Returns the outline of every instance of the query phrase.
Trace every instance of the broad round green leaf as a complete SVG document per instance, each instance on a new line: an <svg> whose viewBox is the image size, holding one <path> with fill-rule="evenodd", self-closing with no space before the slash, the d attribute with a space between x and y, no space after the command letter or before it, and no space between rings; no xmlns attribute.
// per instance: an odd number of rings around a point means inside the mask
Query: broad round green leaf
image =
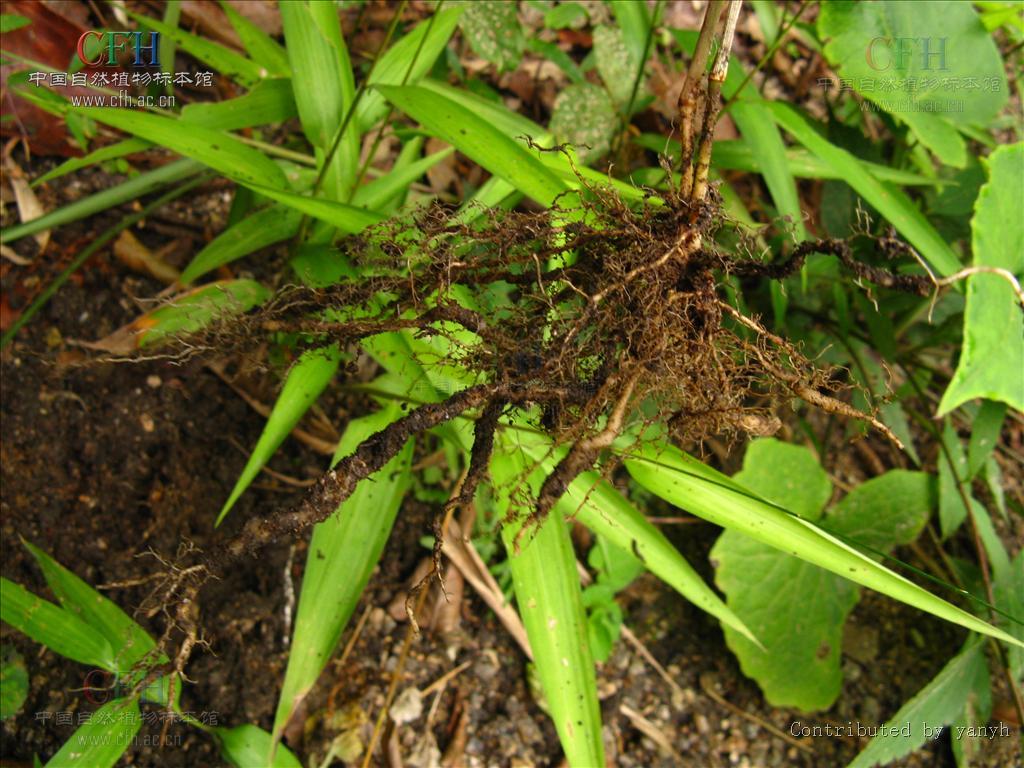
<svg viewBox="0 0 1024 768"><path fill-rule="evenodd" d="M825 55L838 69L840 75L865 97L909 126L916 136L946 164L962 167L966 161L966 145L955 127L961 125L985 125L999 113L1009 96L1002 60L992 38L969 3L917 0L913 3L885 0L878 2L830 2L822 4L818 22L819 34L828 40L824 49Z"/></svg>
<svg viewBox="0 0 1024 768"><path fill-rule="evenodd" d="M500 0L474 0L466 9L460 20L460 26L463 34L473 50L480 57L496 66L501 71L513 69L519 62L525 42L522 29L517 17L517 3Z"/></svg>
<svg viewBox="0 0 1024 768"><path fill-rule="evenodd" d="M618 125L618 119L607 91L590 83L581 83L568 86L556 98L550 125L550 129L557 141L573 145L581 162L593 161L605 155L611 147L611 142Z"/></svg>
<svg viewBox="0 0 1024 768"><path fill-rule="evenodd" d="M808 520L817 520L832 495L832 483L816 457L808 448L783 442L773 438L765 438L751 441L744 456L742 471L735 475L734 479L763 498Z"/></svg>
<svg viewBox="0 0 1024 768"><path fill-rule="evenodd" d="M968 278L964 326L963 351L955 374L940 403L937 415L945 415L973 397L1003 401L1018 411L1024 411L1024 309L1007 278L991 273L977 273ZM988 157L989 181L982 188L977 199L971 228L974 267L1004 269L1021 282L1024 278L1024 142L1000 147Z"/></svg>

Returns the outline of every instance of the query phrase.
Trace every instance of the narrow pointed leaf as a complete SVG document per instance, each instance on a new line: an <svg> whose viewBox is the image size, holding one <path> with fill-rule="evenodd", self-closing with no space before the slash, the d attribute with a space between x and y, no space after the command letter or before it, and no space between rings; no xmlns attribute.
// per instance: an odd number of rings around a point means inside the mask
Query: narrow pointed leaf
<svg viewBox="0 0 1024 768"><path fill-rule="evenodd" d="M738 170L763 173L765 168L761 158L753 150L747 142L739 140L722 140L715 142L712 151L712 167L724 170ZM792 175L799 178L842 179L842 170L833 167L817 156L801 148L787 148L785 154L787 164ZM860 166L878 181L906 186L936 186L940 181L916 173L854 158ZM642 134L634 139L635 143L654 152L668 154L676 163L681 150L679 142L674 140L666 141L665 137L655 134Z"/></svg>
<svg viewBox="0 0 1024 768"><path fill-rule="evenodd" d="M310 542L287 669L276 712L273 734L277 738L326 666L386 544L403 497L411 482L410 467L413 445L409 441L401 452L378 472L360 483L354 492L329 519L316 526ZM402 416L404 411L392 401L380 412L350 422L336 453L334 463L352 453L362 441Z"/></svg>
<svg viewBox="0 0 1024 768"><path fill-rule="evenodd" d="M89 166L146 150L152 146L150 142L134 138L120 141L95 150L81 157L71 158L33 181L32 187L44 183Z"/></svg>
<svg viewBox="0 0 1024 768"><path fill-rule="evenodd" d="M367 85L411 85L416 83L433 68L435 62L447 44L465 8L461 5L448 7L419 24L416 28L388 49L375 64L367 80ZM368 131L389 111L384 96L371 87L364 94L357 107L356 115L362 132Z"/></svg>
<svg viewBox="0 0 1024 768"><path fill-rule="evenodd" d="M419 122L434 135L454 146L465 155L543 205L551 205L557 196L569 188L531 152L470 110L433 92L417 86L378 86L378 90L392 103Z"/></svg>
<svg viewBox="0 0 1024 768"><path fill-rule="evenodd" d="M332 225L344 234L355 234L372 225L384 220L385 216L375 211L370 211L333 200L309 197L275 188L252 184L253 189L263 195L309 216Z"/></svg>
<svg viewBox="0 0 1024 768"><path fill-rule="evenodd" d="M50 213L16 226L5 228L0 234L0 242L7 243L49 229L61 226L133 200L197 174L203 167L192 159L181 159L157 169L139 175L108 189L62 207Z"/></svg>
<svg viewBox="0 0 1024 768"><path fill-rule="evenodd" d="M278 77L290 77L290 71L287 54L284 48L257 25L241 14L228 2L221 0L220 5L249 55L251 59L273 76Z"/></svg>
<svg viewBox="0 0 1024 768"><path fill-rule="evenodd" d="M358 188L353 195L352 201L354 205L371 209L379 209L391 198L397 194L404 191L438 162L449 156L455 149L447 148L410 163L398 169L394 170L367 184Z"/></svg>
<svg viewBox="0 0 1024 768"><path fill-rule="evenodd" d="M566 493L555 507L555 513L578 520L591 530L633 555L649 570L695 605L728 625L757 645L758 641L748 628L704 581L662 533L613 486L595 472L585 472L571 482ZM550 453L551 441L545 437L532 435L519 437L519 445L533 460L541 462L546 472L554 470L556 457Z"/></svg>
<svg viewBox="0 0 1024 768"><path fill-rule="evenodd" d="M226 229L195 255L178 280L183 284L188 284L211 271L260 249L294 236L298 230L301 219L301 213L280 203L256 212Z"/></svg>
<svg viewBox="0 0 1024 768"><path fill-rule="evenodd" d="M245 724L232 728L217 728L211 729L220 743L223 757L237 768L254 768L258 765L262 768L302 768L302 764L291 751L282 745L278 745L273 761L268 763L266 758L271 746L271 735L255 725Z"/></svg>
<svg viewBox="0 0 1024 768"><path fill-rule="evenodd" d="M227 133L174 119L144 112L104 107L78 107L74 112L140 137L202 163L230 179L247 186L262 185L279 189L286 189L286 180L280 168L271 160Z"/></svg>
<svg viewBox="0 0 1024 768"><path fill-rule="evenodd" d="M257 83L255 87L243 96L218 102L199 102L186 105L182 110L181 119L217 130L232 130L265 124L283 122L296 114L296 110L289 81L280 79L269 79ZM152 147L153 143L140 138L131 138L95 150L80 158L71 158L33 182L33 186L52 180L83 168L143 151Z"/></svg>
<svg viewBox="0 0 1024 768"><path fill-rule="evenodd" d="M796 239L800 241L808 239L794 177L790 169L781 135L777 126L761 104L742 99L733 104L730 113L746 142L761 164L763 177L780 216L789 217Z"/></svg>
<svg viewBox="0 0 1024 768"><path fill-rule="evenodd" d="M303 130L307 138L318 150L318 164L322 165L334 144L336 135L353 103L355 91L354 78L348 53L341 31L337 10L333 3L297 1L279 5L292 77L291 82ZM324 180L324 193L330 200L348 200L358 168L359 138L356 121L350 120L330 161Z"/></svg>
<svg viewBox="0 0 1024 768"><path fill-rule="evenodd" d="M770 111L775 121L814 154L840 171L845 181L893 225L921 254L934 270L944 276L952 274L960 268L959 259L946 242L909 198L900 190L882 184L869 174L849 152L836 146L820 135L805 118L789 105L781 102L765 102L765 108Z"/></svg>
<svg viewBox="0 0 1024 768"><path fill-rule="evenodd" d="M261 435L231 493L217 517L216 525L220 524L238 499L332 379L340 362L340 352L335 346L324 349L311 350L303 354L290 370Z"/></svg>
<svg viewBox="0 0 1024 768"><path fill-rule="evenodd" d="M118 698L107 703L91 715L90 720L79 728L47 763L45 768L108 768L116 764L141 728L142 716L136 699Z"/></svg>
<svg viewBox="0 0 1024 768"><path fill-rule="evenodd" d="M810 523L735 487L733 482L708 467L699 472L688 471L689 464L678 449L667 445L647 444L630 454L625 463L630 474L644 487L677 506L727 529L739 531L755 539L955 624L1015 645L1024 645L1017 639L934 595L862 554Z"/></svg>
<svg viewBox="0 0 1024 768"><path fill-rule="evenodd" d="M955 721L963 710L967 692L981 686L989 690L989 673L983 643L972 637L961 652L956 656L920 691L897 712L887 724L886 735L873 738L867 747L850 764L849 768L870 768L877 765L885 765L908 754L936 736L942 727ZM929 733L925 731L926 726L934 729ZM908 725L910 733L906 735Z"/></svg>
<svg viewBox="0 0 1024 768"><path fill-rule="evenodd" d="M236 98L213 102L195 102L187 105L182 109L181 120L215 130L229 131L244 128L285 122L298 114L292 91L291 81L283 78L274 78L261 81L245 94Z"/></svg>
<svg viewBox="0 0 1024 768"><path fill-rule="evenodd" d="M116 354L127 354L135 350L158 343L174 336L196 331L224 316L247 311L268 298L270 294L265 287L253 280L239 279L211 283L192 290L141 316L98 342L82 343L86 347Z"/></svg>
<svg viewBox="0 0 1024 768"><path fill-rule="evenodd" d="M0 583L0 619L41 644L66 657L82 664L100 667L112 672L118 672L117 663L109 642L99 633L75 615L33 594L14 582L1 578Z"/></svg>
<svg viewBox="0 0 1024 768"><path fill-rule="evenodd" d="M245 86L251 86L267 75L267 70L255 62L224 46L213 42L207 38L192 34L178 27L169 25L147 16L129 11L125 11L129 16L142 25L155 31L174 41L179 48L220 73Z"/></svg>
<svg viewBox="0 0 1024 768"><path fill-rule="evenodd" d="M33 556L42 570L48 585L61 602L64 609L77 616L106 638L116 656L119 669L125 673L156 646L149 634L113 602L98 592L75 574L60 564L40 549L25 540L24 544Z"/></svg>
<svg viewBox="0 0 1024 768"><path fill-rule="evenodd" d="M539 679L568 764L574 768L605 765L601 735L601 716L597 696L595 672L575 557L567 526L561 515L553 512L542 522L529 528L520 541L520 550L516 553L516 540L523 518L530 510L526 508L518 510L520 520L503 526L502 535L509 558L518 608L530 642ZM517 503L508 497L521 472L530 465L531 461L506 441L507 449L492 456L491 468L501 506L511 507ZM532 480L538 485L543 474L535 472Z"/></svg>

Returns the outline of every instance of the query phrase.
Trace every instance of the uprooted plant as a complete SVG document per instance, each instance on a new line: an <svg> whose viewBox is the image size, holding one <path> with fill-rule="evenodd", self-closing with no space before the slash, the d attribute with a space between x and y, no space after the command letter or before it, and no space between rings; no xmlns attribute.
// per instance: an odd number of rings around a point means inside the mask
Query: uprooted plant
<svg viewBox="0 0 1024 768"><path fill-rule="evenodd" d="M174 619L187 636L173 665L180 674L197 638L199 590L206 579L269 544L297 536L328 517L351 495L359 482L383 468L411 438L458 417L476 421L466 479L450 505L470 502L495 450L495 430L512 421L546 433L567 451L544 481L516 542L545 519L573 480L600 462L607 473L617 462L609 450L623 434L651 424L662 425L673 439L690 441L725 433L768 434L779 426L769 407L777 398L794 396L834 413L865 419L896 441L884 424L833 397L836 378L814 366L793 346L726 302L723 288L731 279L780 279L796 271L810 252L834 253L855 277L926 295L931 284L925 277L899 275L858 262L842 240L805 243L778 265L731 254L716 244L715 234L726 223L713 195L669 195L631 208L611 190L585 186L574 207L558 206L543 212L486 210L471 221L438 205L421 209L342 242L339 256L354 276L326 288L287 287L253 313L221 320L199 332L171 340L165 354L173 357L253 351L271 334L287 334L299 347L355 349L361 340L411 328L420 338L441 338L445 353L421 362L425 367L454 367L466 373L473 382L439 402L422 404L370 438L323 476L296 507L250 519L237 536L190 565L177 562L153 597L160 608L179 601Z"/></svg>

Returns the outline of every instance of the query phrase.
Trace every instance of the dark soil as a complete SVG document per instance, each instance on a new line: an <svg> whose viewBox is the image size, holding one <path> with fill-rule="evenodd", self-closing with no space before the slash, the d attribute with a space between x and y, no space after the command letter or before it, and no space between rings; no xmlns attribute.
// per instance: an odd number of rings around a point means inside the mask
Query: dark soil
<svg viewBox="0 0 1024 768"><path fill-rule="evenodd" d="M184 539L205 550L229 535L250 516L296 501L302 490L265 474L242 498L222 531L211 525L262 429L263 419L202 362L75 365L85 357L69 340L100 338L139 313L130 296L153 296L162 286L127 272L104 253L85 266L2 357L2 575L52 599L19 536L41 547L92 585L125 581L161 570L152 553L171 557ZM716 623L647 576L623 593L627 622L680 687L674 692L632 648L622 642L598 674L610 764L621 766L810 766L843 764L864 746L856 737L804 740L808 753L770 733L758 720L788 733L792 723L882 723L935 674L962 643L961 632L910 608L867 593L848 625L845 691L832 711L812 716L766 706L756 685L742 677ZM445 634L427 632L413 646L398 695L403 702L462 663L469 665L437 694L424 698L422 715L386 730L378 764L437 765L443 754L449 765L557 765L562 756L554 730L530 693L523 655L479 599L467 588L455 629ZM227 727L251 722L269 730L287 658L284 575L288 566L299 590L306 545L283 541L231 571L202 592L202 627L210 648L194 653L181 707ZM406 593L411 575L426 552L421 543L435 509L410 499L401 513L381 564L353 618L367 618L346 661L328 666L289 742L306 764L319 764L332 742L341 749L358 737L365 744L380 710L407 628L387 608ZM83 690L89 670L39 647L5 625L1 636L23 654L30 672L30 693L21 713L2 724L2 765L30 765L34 754L46 761L74 732L78 714L95 708ZM121 764L165 767L221 764L215 741L194 728L173 724L167 747L133 746ZM3 290L16 310L26 291L49 282L67 260L39 257L29 267L4 266ZM323 470L325 459L293 438L270 463L278 474L307 480ZM706 557L718 530L701 524L669 528L684 554L711 579ZM946 736L900 764L910 766L951 765ZM344 424L354 404L337 390L325 399L324 412L336 428ZM1013 737L993 742L985 755L990 765L1010 765L1017 759ZM638 729L625 710L639 712L678 753L669 755ZM126 611L139 607L147 593L143 586L108 591ZM51 253L66 253L90 231L58 232ZM273 402L273 376L256 377L262 402ZM195 201L197 222L213 216L210 196ZM138 618L156 637L164 630L163 616ZM146 722L138 738L154 741L162 726ZM351 625L337 653L350 641Z"/></svg>

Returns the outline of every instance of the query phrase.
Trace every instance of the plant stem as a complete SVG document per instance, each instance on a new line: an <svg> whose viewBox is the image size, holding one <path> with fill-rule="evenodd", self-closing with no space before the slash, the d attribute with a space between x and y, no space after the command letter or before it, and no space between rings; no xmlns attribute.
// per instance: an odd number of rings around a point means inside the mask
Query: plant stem
<svg viewBox="0 0 1024 768"><path fill-rule="evenodd" d="M980 567L986 597L989 607L990 622L994 623L996 616L992 609L996 602L992 582L988 555L983 545L974 510L962 481L956 469L955 463L944 441L940 437L939 442L940 450L955 481L957 492L966 510L971 527L972 539ZM1024 723L1024 698L1019 685L1015 679L1004 647L1000 642L990 639L1004 669L1019 722Z"/></svg>
<svg viewBox="0 0 1024 768"><path fill-rule="evenodd" d="M696 108L695 92L704 76L709 53L718 21L727 4L725 0L712 0L707 9L692 59L683 83L678 102L678 110L680 121L680 137L682 148L680 159L680 196L687 194L692 186L693 125Z"/></svg>
<svg viewBox="0 0 1024 768"><path fill-rule="evenodd" d="M741 0L730 0L722 37L722 43L717 53L711 74L709 75L703 126L692 190L689 196L690 202L699 202L704 199L707 189L714 130L721 108L720 92L727 75L731 49L737 20L742 4Z"/></svg>
<svg viewBox="0 0 1024 768"><path fill-rule="evenodd" d="M235 138L245 144L260 150L266 154L272 156L276 156L303 165L315 167L316 163L315 158L303 153L291 150L238 134L230 134Z"/></svg>

